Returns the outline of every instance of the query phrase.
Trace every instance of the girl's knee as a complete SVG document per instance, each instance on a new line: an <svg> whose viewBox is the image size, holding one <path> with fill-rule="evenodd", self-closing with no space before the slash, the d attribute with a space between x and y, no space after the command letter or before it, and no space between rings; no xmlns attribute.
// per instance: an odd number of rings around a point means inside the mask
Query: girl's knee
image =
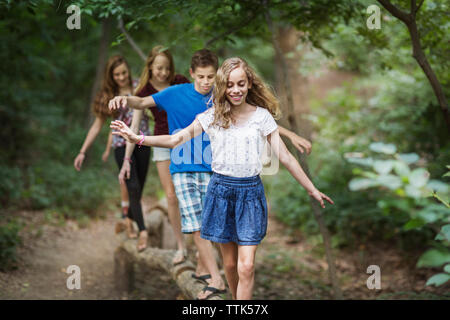
<svg viewBox="0 0 450 320"><path fill-rule="evenodd" d="M229 271L236 271L237 266L237 262L235 260L231 259L224 259L223 261L223 265L226 270Z"/></svg>
<svg viewBox="0 0 450 320"><path fill-rule="evenodd" d="M254 263L253 261L239 261L238 264L238 269L239 277L242 278L247 278L253 276L255 268Z"/></svg>

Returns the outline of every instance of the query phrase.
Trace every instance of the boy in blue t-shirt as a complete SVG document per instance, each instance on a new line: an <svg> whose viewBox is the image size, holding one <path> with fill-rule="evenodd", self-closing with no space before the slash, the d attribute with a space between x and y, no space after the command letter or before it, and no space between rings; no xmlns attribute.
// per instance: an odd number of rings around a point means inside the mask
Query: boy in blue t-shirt
<svg viewBox="0 0 450 320"><path fill-rule="evenodd" d="M206 299L212 295L224 292L225 285L222 279L214 256L211 242L200 237L202 205L207 191L207 187L212 173L211 166L211 153L209 136L203 131L200 135L175 148L171 152L171 159L170 170L179 204L182 228L182 233L193 233L194 241L199 253L199 260L197 271L208 270L210 274L200 274L192 276L204 280L208 279L208 284L199 295L198 299ZM218 67L218 60L216 55L209 50L203 49L194 53L191 62L190 74L195 83L173 85L151 96L142 98L133 96L122 96L116 97L109 102L109 109L117 109L121 107L127 107L137 109L144 109L155 106L166 111L169 128L169 134L173 134L191 124L197 115L203 112L209 107L212 88ZM309 153L312 145L306 140L286 129L279 126L280 134L289 138L297 149L303 152L302 146Z"/></svg>

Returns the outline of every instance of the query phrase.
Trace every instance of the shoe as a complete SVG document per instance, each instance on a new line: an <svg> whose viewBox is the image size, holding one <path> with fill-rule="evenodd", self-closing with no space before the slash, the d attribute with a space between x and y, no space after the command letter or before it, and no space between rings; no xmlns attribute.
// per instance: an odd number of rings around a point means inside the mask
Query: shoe
<svg viewBox="0 0 450 320"><path fill-rule="evenodd" d="M187 260L187 250L185 249L183 250L177 250L175 254L174 258L180 255L182 255L182 260L181 260L175 263L172 259L172 261L174 266L183 263Z"/></svg>
<svg viewBox="0 0 450 320"><path fill-rule="evenodd" d="M192 273L191 277L207 285L208 285L207 281L205 280L210 279L211 279L211 275L210 274L206 274L202 276L198 276L194 274L196 273Z"/></svg>
<svg viewBox="0 0 450 320"><path fill-rule="evenodd" d="M207 300L211 297L216 296L219 294L225 293L227 292L226 289L221 290L217 288L208 286L205 286L202 290L202 292L210 291L212 292L205 297L206 298L201 299L197 298L196 300Z"/></svg>

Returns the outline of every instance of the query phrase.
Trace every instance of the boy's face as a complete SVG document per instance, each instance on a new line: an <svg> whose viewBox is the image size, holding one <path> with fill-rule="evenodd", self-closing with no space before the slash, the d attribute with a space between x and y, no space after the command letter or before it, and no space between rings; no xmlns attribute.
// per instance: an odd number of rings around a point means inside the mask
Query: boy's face
<svg viewBox="0 0 450 320"><path fill-rule="evenodd" d="M206 94L210 92L214 82L216 74L216 69L212 66L208 66L204 67L199 67L195 68L195 72L190 69L190 74L194 81L194 86L195 90L201 94Z"/></svg>

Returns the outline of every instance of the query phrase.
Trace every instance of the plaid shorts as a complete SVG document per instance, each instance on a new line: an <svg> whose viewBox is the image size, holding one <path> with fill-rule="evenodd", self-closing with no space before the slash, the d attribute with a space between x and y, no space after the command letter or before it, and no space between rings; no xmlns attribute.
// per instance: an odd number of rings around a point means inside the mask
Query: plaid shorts
<svg viewBox="0 0 450 320"><path fill-rule="evenodd" d="M178 200L181 217L182 233L191 233L196 231L200 231L201 227L202 210L208 186L212 173L210 172L184 172L180 173L173 173L172 178Z"/></svg>

